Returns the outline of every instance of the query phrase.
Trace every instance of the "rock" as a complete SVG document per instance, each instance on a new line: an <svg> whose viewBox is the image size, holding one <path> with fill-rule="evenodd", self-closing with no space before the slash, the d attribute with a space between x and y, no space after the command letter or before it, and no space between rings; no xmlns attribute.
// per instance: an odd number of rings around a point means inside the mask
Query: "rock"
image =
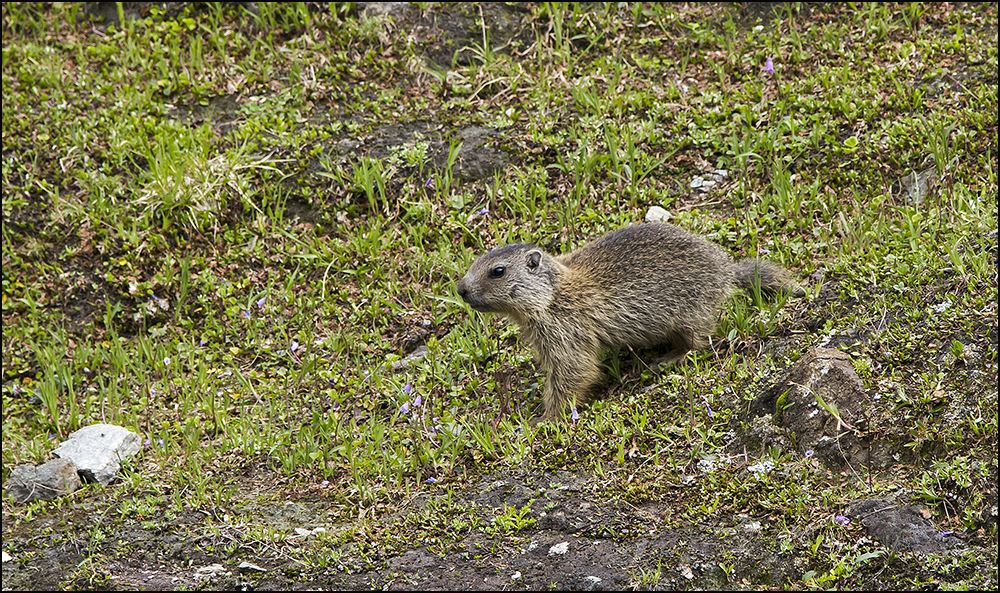
<svg viewBox="0 0 1000 593"><path fill-rule="evenodd" d="M69 459L54 459L40 466L23 465L15 467L11 472L8 482L7 492L16 502L25 503L35 500L51 500L72 492L80 487L81 481L75 464Z"/></svg>
<svg viewBox="0 0 1000 593"><path fill-rule="evenodd" d="M926 518L918 507L900 504L894 501L877 498L870 498L853 502L846 511L847 516L855 520L859 520L865 528L868 535L893 550L926 553L940 553L946 549L945 538L930 520Z"/></svg>
<svg viewBox="0 0 1000 593"><path fill-rule="evenodd" d="M254 564L244 561L243 560L238 567L239 570L245 572L267 572L266 569L260 567Z"/></svg>
<svg viewBox="0 0 1000 593"><path fill-rule="evenodd" d="M458 153L458 160L455 164L455 170L458 176L465 180L475 180L491 178L496 172L505 169L508 163L508 158L505 153L491 146L489 142L497 133L494 129L486 127L471 126L461 129L458 133L462 140L462 146Z"/></svg>
<svg viewBox="0 0 1000 593"><path fill-rule="evenodd" d="M862 441L865 428L865 409L871 402L847 355L837 349L815 348L804 355L787 371L783 379L759 396L751 407L753 415L772 415L774 422L796 436L796 441L803 452L809 451L828 466L839 468L846 462L855 467L888 463L891 458L888 451L874 450L867 437Z"/></svg>
<svg viewBox="0 0 1000 593"><path fill-rule="evenodd" d="M601 585L603 579L599 577L591 575L585 578L585 590L598 590L603 589L603 585Z"/></svg>
<svg viewBox="0 0 1000 593"><path fill-rule="evenodd" d="M141 438L136 434L122 427L106 424L98 424L85 427L75 432L52 453L59 457L71 460L77 467L81 477L86 481L96 481L106 486L115 479L120 468L120 460L128 459L141 449Z"/></svg>
<svg viewBox="0 0 1000 593"><path fill-rule="evenodd" d="M895 185L901 192L907 195L910 203L918 205L921 204L929 191L930 185L935 180L936 172L936 167L931 167L921 171L912 171L903 176Z"/></svg>
<svg viewBox="0 0 1000 593"><path fill-rule="evenodd" d="M647 222L666 222L669 218L669 213L664 209L658 206L652 206L648 209L644 219Z"/></svg>
<svg viewBox="0 0 1000 593"><path fill-rule="evenodd" d="M551 546L548 552L548 556L559 555L564 555L568 552L569 542L563 542Z"/></svg>
<svg viewBox="0 0 1000 593"><path fill-rule="evenodd" d="M392 370L396 371L404 369L426 357L429 353L427 346L421 345L409 355L402 359L391 363Z"/></svg>
<svg viewBox="0 0 1000 593"><path fill-rule="evenodd" d="M194 578L198 580L210 580L218 576L226 576L230 574L221 564L216 563L197 569L194 574Z"/></svg>

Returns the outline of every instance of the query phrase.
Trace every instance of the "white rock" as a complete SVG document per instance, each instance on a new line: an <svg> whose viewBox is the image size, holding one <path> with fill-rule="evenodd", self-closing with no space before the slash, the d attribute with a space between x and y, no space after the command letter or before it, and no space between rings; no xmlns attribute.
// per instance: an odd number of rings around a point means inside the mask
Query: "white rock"
<svg viewBox="0 0 1000 593"><path fill-rule="evenodd" d="M645 222L665 222L669 217L668 211L658 206L651 206L645 215Z"/></svg>
<svg viewBox="0 0 1000 593"><path fill-rule="evenodd" d="M563 543L556 544L551 547L548 552L548 556L559 555L564 555L568 552L569 542L561 542Z"/></svg>
<svg viewBox="0 0 1000 593"><path fill-rule="evenodd" d="M197 569L195 572L194 577L197 579L211 579L217 576L229 574L221 564L216 563Z"/></svg>
<svg viewBox="0 0 1000 593"><path fill-rule="evenodd" d="M85 480L98 482L106 486L116 477L120 468L120 461L129 458L141 449L141 438L136 434L122 427L108 424L97 424L81 428L72 434L52 453L61 458L71 460L76 466L80 474Z"/></svg>
<svg viewBox="0 0 1000 593"><path fill-rule="evenodd" d="M244 561L240 563L238 568L241 570L249 571L266 572L266 570L254 564Z"/></svg>

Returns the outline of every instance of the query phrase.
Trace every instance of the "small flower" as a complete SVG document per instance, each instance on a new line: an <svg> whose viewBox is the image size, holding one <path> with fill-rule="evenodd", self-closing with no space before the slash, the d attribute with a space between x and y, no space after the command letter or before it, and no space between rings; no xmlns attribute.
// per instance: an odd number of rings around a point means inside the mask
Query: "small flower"
<svg viewBox="0 0 1000 593"><path fill-rule="evenodd" d="M413 407L420 407L422 404L422 396L418 394L414 400L413 401Z"/></svg>
<svg viewBox="0 0 1000 593"><path fill-rule="evenodd" d="M810 449L805 451L804 455L808 458L814 455L814 450Z"/></svg>
<svg viewBox="0 0 1000 593"><path fill-rule="evenodd" d="M171 360L170 357L165 357L163 361L164 366L168 366L171 364Z"/></svg>
<svg viewBox="0 0 1000 593"><path fill-rule="evenodd" d="M571 418L574 422L579 420L580 417L575 406L573 406L572 411Z"/></svg>
<svg viewBox="0 0 1000 593"><path fill-rule="evenodd" d="M408 395L412 392L413 387L412 382L408 382L403 388L403 392Z"/></svg>
<svg viewBox="0 0 1000 593"><path fill-rule="evenodd" d="M256 304L259 309L263 309L266 303L266 296L265 296L256 301Z"/></svg>
<svg viewBox="0 0 1000 593"><path fill-rule="evenodd" d="M206 345L206 341L203 339L202 338L199 342L199 347L203 347Z"/></svg>
<svg viewBox="0 0 1000 593"><path fill-rule="evenodd" d="M955 531L942 531L941 533L941 537L947 537L955 533L953 532Z"/></svg>
<svg viewBox="0 0 1000 593"><path fill-rule="evenodd" d="M768 57L765 62L764 71L769 74L773 74L775 72L772 58Z"/></svg>
<svg viewBox="0 0 1000 593"><path fill-rule="evenodd" d="M408 414L410 410L410 405L409 401L403 403L398 410L404 415Z"/></svg>
<svg viewBox="0 0 1000 593"><path fill-rule="evenodd" d="M483 207L479 212L479 214L484 216L488 214L489 213L489 209L487 207Z"/></svg>
<svg viewBox="0 0 1000 593"><path fill-rule="evenodd" d="M834 517L834 521L839 524L844 525L850 523L850 518L839 514Z"/></svg>
<svg viewBox="0 0 1000 593"><path fill-rule="evenodd" d="M433 477L429 477L423 482L427 484L432 484L437 483L437 480Z"/></svg>
<svg viewBox="0 0 1000 593"><path fill-rule="evenodd" d="M327 480L323 480L321 483L321 486L327 486L331 483Z"/></svg>
<svg viewBox="0 0 1000 593"><path fill-rule="evenodd" d="M424 185L425 188L429 189L433 189L433 175L429 176Z"/></svg>
<svg viewBox="0 0 1000 593"><path fill-rule="evenodd" d="M711 408L709 403L707 402L706 401L706 405L707 413L709 418L714 418L714 413Z"/></svg>
<svg viewBox="0 0 1000 593"><path fill-rule="evenodd" d="M251 317L251 313L249 309L243 312L243 317L246 319L250 319Z"/></svg>
<svg viewBox="0 0 1000 593"><path fill-rule="evenodd" d="M297 351L299 347L299 343L295 341L293 341L290 347L291 352L293 352Z"/></svg>
<svg viewBox="0 0 1000 593"><path fill-rule="evenodd" d="M517 426L514 430L514 434L521 434L522 432L522 428L521 426Z"/></svg>
<svg viewBox="0 0 1000 593"><path fill-rule="evenodd" d="M332 405L332 409L335 411L339 410L341 406L340 402L338 402L334 401Z"/></svg>
<svg viewBox="0 0 1000 593"><path fill-rule="evenodd" d="M152 443L152 441L148 438L144 440L144 445L145 447L149 447Z"/></svg>

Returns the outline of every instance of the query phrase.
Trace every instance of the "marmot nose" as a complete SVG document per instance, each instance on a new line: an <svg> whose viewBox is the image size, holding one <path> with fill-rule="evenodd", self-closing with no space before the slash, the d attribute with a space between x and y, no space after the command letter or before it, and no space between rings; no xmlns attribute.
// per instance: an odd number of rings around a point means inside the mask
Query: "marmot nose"
<svg viewBox="0 0 1000 593"><path fill-rule="evenodd" d="M465 279L464 278L458 282L457 287L457 291L460 297L467 301L468 290L465 283Z"/></svg>

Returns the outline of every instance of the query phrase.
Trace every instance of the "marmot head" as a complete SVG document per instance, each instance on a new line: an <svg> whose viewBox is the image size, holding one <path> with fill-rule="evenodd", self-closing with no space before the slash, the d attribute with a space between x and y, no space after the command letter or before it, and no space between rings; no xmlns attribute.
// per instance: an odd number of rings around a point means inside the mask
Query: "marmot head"
<svg viewBox="0 0 1000 593"><path fill-rule="evenodd" d="M477 258L471 266L468 272L457 284L457 293L476 311L506 314L519 317L548 307L557 278L559 264L551 257L532 244L514 244L495 249Z"/></svg>

